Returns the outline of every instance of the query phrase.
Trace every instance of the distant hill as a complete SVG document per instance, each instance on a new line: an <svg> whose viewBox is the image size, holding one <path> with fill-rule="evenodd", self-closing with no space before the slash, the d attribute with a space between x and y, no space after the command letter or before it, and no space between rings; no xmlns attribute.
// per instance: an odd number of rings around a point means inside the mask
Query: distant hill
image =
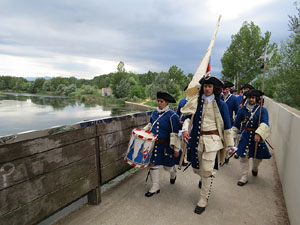
<svg viewBox="0 0 300 225"><path fill-rule="evenodd" d="M43 78L47 80L50 80L52 78L48 76L44 76L46 77L26 77L24 78L28 81L34 81L39 78Z"/></svg>

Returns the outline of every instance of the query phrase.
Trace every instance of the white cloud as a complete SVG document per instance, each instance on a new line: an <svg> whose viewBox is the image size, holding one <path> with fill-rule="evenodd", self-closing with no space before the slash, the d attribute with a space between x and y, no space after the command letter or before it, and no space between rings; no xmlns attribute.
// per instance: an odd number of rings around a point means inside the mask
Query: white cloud
<svg viewBox="0 0 300 225"><path fill-rule="evenodd" d="M236 19L242 16L243 15L252 13L252 11L259 7L261 7L268 4L273 1L274 3L274 0L250 0L252 1L246 0L225 0L227 1L221 0L211 0L207 3L209 11L211 11L213 15L216 14L216 15L220 14L223 16L223 20L227 21Z"/></svg>
<svg viewBox="0 0 300 225"><path fill-rule="evenodd" d="M94 58L70 56L65 56L61 55L50 58L39 58L16 56L12 56L4 55L0 54L1 67L0 70L0 75L8 75L24 77L33 76L61 76L66 77L75 76L81 78L91 79L95 76L112 72L116 71L119 61L114 61L98 59ZM135 67L125 64L126 71L138 71L139 69Z"/></svg>
<svg viewBox="0 0 300 225"><path fill-rule="evenodd" d="M263 34L267 30L272 32L271 40L281 41L288 36L288 32L282 32L288 25L288 15L294 7L293 0L286 1L274 0L212 0L208 1L200 0L158 0L140 1L136 0L124 1L96 1L92 0L82 1L62 1L54 0L45 2L34 0L23 1L6 0L0 2L0 74L8 74L16 76L40 75L61 76L73 76L91 78L96 75L109 73L115 71L119 61L124 61L126 70L143 73L149 70L158 72L167 70L172 64L180 65L185 73L194 72L202 56L207 48L215 27L219 14L223 14L212 57L216 65L220 65L221 52L230 45L232 35L238 32L244 21L252 21L261 28Z"/></svg>

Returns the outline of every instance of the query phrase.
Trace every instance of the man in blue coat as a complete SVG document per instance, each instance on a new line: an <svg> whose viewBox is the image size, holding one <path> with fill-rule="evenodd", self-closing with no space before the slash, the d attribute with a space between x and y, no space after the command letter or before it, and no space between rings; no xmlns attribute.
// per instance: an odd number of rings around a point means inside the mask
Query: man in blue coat
<svg viewBox="0 0 300 225"><path fill-rule="evenodd" d="M239 109L239 104L236 96L230 93L231 88L235 85L231 82L225 81L223 86L222 93L222 100L227 104L229 113L230 120L232 125L233 125L234 118L233 117L233 112L236 116Z"/></svg>
<svg viewBox="0 0 300 225"><path fill-rule="evenodd" d="M222 89L222 93L221 97L223 101L227 104L228 108L229 115L231 123L231 125L233 125L234 119L234 115L236 116L238 111L240 108L238 101L238 98L234 95L230 93L231 89L234 85L232 82L226 81L225 81ZM225 159L225 163L228 164L229 160L229 154L227 154ZM235 141L236 143L236 140Z"/></svg>
<svg viewBox="0 0 300 225"><path fill-rule="evenodd" d="M236 185L243 186L248 183L249 158L253 158L252 176L257 176L258 172L258 167L262 160L271 158L271 155L265 142L265 140L269 137L270 133L268 112L266 108L262 106L261 113L261 119L259 123L260 106L259 102L263 92L258 90L252 89L245 93L245 95L247 98L247 104L240 109L238 113L233 126L233 130L236 134L241 130L240 140L238 146L237 155L240 156L241 177ZM257 142L257 149L256 156L254 156L255 152L255 146Z"/></svg>
<svg viewBox="0 0 300 225"><path fill-rule="evenodd" d="M181 112L181 108L183 108L187 102L187 98L184 98L180 100L177 108L176 114L178 115L179 119L179 120L183 122L184 121L183 117L184 118L183 114ZM187 88L187 85L184 89L185 92Z"/></svg>
<svg viewBox="0 0 300 225"><path fill-rule="evenodd" d="M248 84L244 84L240 89L242 90L242 94L241 94L238 96L237 97L238 103L240 108L241 108L247 103L247 99L245 95L246 92L255 88L252 85ZM240 131L236 137L236 140L239 141L240 133ZM235 153L234 158L238 159L240 157L236 154Z"/></svg>
<svg viewBox="0 0 300 225"><path fill-rule="evenodd" d="M244 95L245 93L246 92L252 89L253 89L255 88L251 85L247 83L248 84L246 84L241 87L243 94L238 96L238 98L237 96L238 102L241 108L242 106L243 108L243 104L244 105L246 100L246 96Z"/></svg>
<svg viewBox="0 0 300 225"><path fill-rule="evenodd" d="M184 98L180 100L177 108L176 114L178 115L179 119L180 126L179 131L179 135L181 139L181 149L184 149L184 144L185 146L184 139L183 141L181 133L182 131L182 126L184 122L185 118L185 116L181 113L181 109L184 107L188 100L186 99L188 98ZM186 166L187 164L186 159L183 159L182 166ZM185 92L186 90L188 86L187 85L184 89Z"/></svg>
<svg viewBox="0 0 300 225"><path fill-rule="evenodd" d="M151 117L150 121L144 129L150 131L154 134L157 135L158 139L155 143L151 159L150 175L152 183L152 187L150 189L145 195L146 197L150 197L155 194L160 192L159 179L159 170L160 166L163 166L165 170L170 173L170 183L174 185L176 178L176 169L174 165L179 163L180 149L180 140L178 136L179 126L179 119L177 114L169 108L168 103L176 103L176 100L169 94L165 92L157 92L157 101L158 105L157 109L153 111Z"/></svg>
<svg viewBox="0 0 300 225"><path fill-rule="evenodd" d="M201 177L202 185L200 192L200 199L197 204L194 212L200 214L205 210L210 196L213 180L215 173L214 169L218 169L218 164L224 162L226 147L233 147L233 139L231 131L231 124L227 104L220 99L223 82L216 77L212 76L206 76L200 80L201 87L198 96L197 102L189 101L181 111L187 118L183 125L183 136L188 145L187 159L191 162L194 172ZM188 128L190 123L192 123L192 129L189 135Z"/></svg>

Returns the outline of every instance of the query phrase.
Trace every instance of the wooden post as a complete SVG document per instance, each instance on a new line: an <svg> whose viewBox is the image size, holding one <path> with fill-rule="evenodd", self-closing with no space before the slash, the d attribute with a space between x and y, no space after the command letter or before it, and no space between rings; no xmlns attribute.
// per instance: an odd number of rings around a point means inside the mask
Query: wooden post
<svg viewBox="0 0 300 225"><path fill-rule="evenodd" d="M95 156L97 176L97 184L98 184L97 188L94 189L89 192L88 193L88 203L92 205L96 205L100 204L101 200L101 173L100 158L99 139L98 130L96 124L95 139Z"/></svg>

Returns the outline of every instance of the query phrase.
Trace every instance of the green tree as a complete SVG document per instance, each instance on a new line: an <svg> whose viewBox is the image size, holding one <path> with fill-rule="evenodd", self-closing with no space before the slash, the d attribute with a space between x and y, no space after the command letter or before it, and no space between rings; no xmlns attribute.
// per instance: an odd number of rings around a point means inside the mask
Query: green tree
<svg viewBox="0 0 300 225"><path fill-rule="evenodd" d="M187 83L189 84L193 77L193 73L189 73L187 76Z"/></svg>
<svg viewBox="0 0 300 225"><path fill-rule="evenodd" d="M72 76L72 77L69 78L69 84L75 84L76 86L77 78Z"/></svg>
<svg viewBox="0 0 300 225"><path fill-rule="evenodd" d="M48 92L48 91L52 91L55 89L52 87L51 80L47 80L43 83L42 90Z"/></svg>
<svg viewBox="0 0 300 225"><path fill-rule="evenodd" d="M300 10L299 6L300 0L296 3L297 15L289 16L289 29L292 33L286 43L282 43L279 51L280 55L278 58L276 66L270 70L269 75L267 76L265 88L266 90L266 94L269 94L277 100L285 103L296 108L300 108L300 94L298 90L300 85Z"/></svg>
<svg viewBox="0 0 300 225"><path fill-rule="evenodd" d="M1 76L1 80L2 80L4 84L3 86L3 90L13 90L14 86L15 86L15 82L16 82L14 77L8 76Z"/></svg>
<svg viewBox="0 0 300 225"><path fill-rule="evenodd" d="M27 80L21 77L17 77L16 79L15 77L15 85L13 89L16 91L26 91L26 86Z"/></svg>
<svg viewBox="0 0 300 225"><path fill-rule="evenodd" d="M129 92L130 84L127 80L128 79L121 79L117 86L116 87L115 92L113 92L114 96L118 98L123 98L128 97Z"/></svg>
<svg viewBox="0 0 300 225"><path fill-rule="evenodd" d="M1 78L0 76L0 90L4 90L5 88L5 83Z"/></svg>
<svg viewBox="0 0 300 225"><path fill-rule="evenodd" d="M93 94L97 92L96 88L94 86L88 85L82 85L80 93L83 94Z"/></svg>
<svg viewBox="0 0 300 225"><path fill-rule="evenodd" d="M64 95L68 96L72 93L76 91L76 84L72 83L74 84L69 85L69 86L64 88Z"/></svg>
<svg viewBox="0 0 300 225"><path fill-rule="evenodd" d="M56 93L60 95L62 95L65 91L66 85L64 84L59 84L56 90Z"/></svg>
<svg viewBox="0 0 300 225"><path fill-rule="evenodd" d="M125 72L125 65L123 61L120 61L117 67L117 71L121 73Z"/></svg>
<svg viewBox="0 0 300 225"><path fill-rule="evenodd" d="M141 85L133 85L135 86L131 86L129 93L129 97L132 98L136 98L134 97L138 98L143 99L145 98L145 88Z"/></svg>
<svg viewBox="0 0 300 225"><path fill-rule="evenodd" d="M110 83L110 76L112 75L99 75L101 76L97 76L92 79L92 84L96 86L97 86L98 89L106 88L109 87Z"/></svg>
<svg viewBox="0 0 300 225"><path fill-rule="evenodd" d="M129 77L128 73L126 72L124 66L124 62L121 61L118 65L117 70L118 72L113 73L111 76L110 84L112 89L113 95L118 98L120 98L127 97L128 95L130 86Z"/></svg>
<svg viewBox="0 0 300 225"><path fill-rule="evenodd" d="M43 78L37 78L33 83L31 91L31 93L37 93L41 91L44 83L46 80Z"/></svg>
<svg viewBox="0 0 300 225"><path fill-rule="evenodd" d="M173 82L174 82L178 85L181 90L183 90L187 84L188 80L183 71L175 65L174 65L170 67L168 71L169 75L169 79Z"/></svg>
<svg viewBox="0 0 300 225"><path fill-rule="evenodd" d="M156 77L157 75L158 77L158 73L157 72L153 72L149 71L145 74L141 74L139 75L139 79L141 83L142 87L143 86L149 85L153 83Z"/></svg>
<svg viewBox="0 0 300 225"><path fill-rule="evenodd" d="M256 60L263 55L268 46L271 34L268 30L262 37L260 28L252 22L244 22L238 33L231 37L232 41L230 45L225 52L221 60L223 69L222 71L222 75L223 80L229 80L233 81L238 76L238 83L241 84L247 83L253 80L262 71L260 70L261 64ZM274 48L274 46L270 44L270 48Z"/></svg>
<svg viewBox="0 0 300 225"><path fill-rule="evenodd" d="M169 73L165 72L160 72L155 78L154 82L150 85L148 85L146 89L147 97L148 95L151 99L155 99L156 98L156 94L158 91L167 92L177 99L179 97L180 93L180 88L176 83L175 81L170 79L169 77Z"/></svg>
<svg viewBox="0 0 300 225"><path fill-rule="evenodd" d="M69 84L69 78L58 77L55 77L51 78L51 86L52 86L54 91L58 89L58 86L61 84L65 84L63 85L68 86Z"/></svg>

